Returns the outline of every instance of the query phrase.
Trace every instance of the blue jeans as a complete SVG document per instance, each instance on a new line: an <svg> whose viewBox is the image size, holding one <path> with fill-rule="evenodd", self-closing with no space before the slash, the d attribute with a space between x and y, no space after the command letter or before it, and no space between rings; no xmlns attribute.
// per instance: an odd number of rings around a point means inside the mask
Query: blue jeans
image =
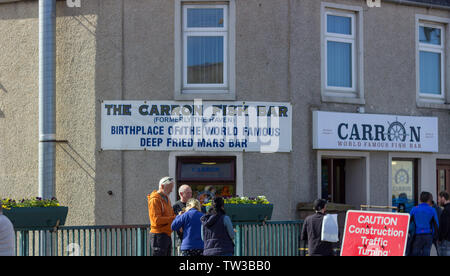
<svg viewBox="0 0 450 276"><path fill-rule="evenodd" d="M412 252L411 256L430 256L433 240L433 238L431 234L425 234L421 235L416 235L414 240L412 244Z"/></svg>
<svg viewBox="0 0 450 276"><path fill-rule="evenodd" d="M450 256L450 241L444 240L446 241L442 241L438 246L439 257L440 256Z"/></svg>

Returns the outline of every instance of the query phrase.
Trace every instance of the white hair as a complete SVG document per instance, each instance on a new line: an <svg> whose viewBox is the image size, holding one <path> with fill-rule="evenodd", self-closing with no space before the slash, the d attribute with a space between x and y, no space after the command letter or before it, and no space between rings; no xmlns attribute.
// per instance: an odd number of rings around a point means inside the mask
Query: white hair
<svg viewBox="0 0 450 276"><path fill-rule="evenodd" d="M180 186L178 191L180 194L185 192L189 187L190 189L190 186L185 184L181 186Z"/></svg>
<svg viewBox="0 0 450 276"><path fill-rule="evenodd" d="M169 184L174 183L174 179L171 177L166 176L168 177L163 177L159 182L159 188L161 188L161 187Z"/></svg>

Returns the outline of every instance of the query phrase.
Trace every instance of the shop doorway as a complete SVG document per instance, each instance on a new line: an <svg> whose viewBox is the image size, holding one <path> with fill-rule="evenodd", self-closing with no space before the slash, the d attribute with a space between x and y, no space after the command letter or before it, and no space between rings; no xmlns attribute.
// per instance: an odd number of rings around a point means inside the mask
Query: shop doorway
<svg viewBox="0 0 450 276"><path fill-rule="evenodd" d="M345 204L345 159L322 159L322 198L334 203L338 203Z"/></svg>
<svg viewBox="0 0 450 276"><path fill-rule="evenodd" d="M211 200L214 196L218 195L224 197L236 196L236 156L179 156L176 163L177 187L177 191L181 185L186 184L192 188L193 198L197 199L203 204ZM179 196L177 192L177 200L179 200Z"/></svg>
<svg viewBox="0 0 450 276"><path fill-rule="evenodd" d="M361 205L367 204L366 170L366 162L365 158L322 158L321 163L321 188L322 198L334 203L351 205L357 208Z"/></svg>
<svg viewBox="0 0 450 276"><path fill-rule="evenodd" d="M449 192L450 190L450 160L437 160L436 170L437 180L437 194L438 194L443 191L445 191Z"/></svg>

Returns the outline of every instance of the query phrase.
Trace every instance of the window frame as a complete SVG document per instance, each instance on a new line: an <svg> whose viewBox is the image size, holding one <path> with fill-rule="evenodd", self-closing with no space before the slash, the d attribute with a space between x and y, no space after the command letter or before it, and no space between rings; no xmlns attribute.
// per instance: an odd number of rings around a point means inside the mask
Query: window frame
<svg viewBox="0 0 450 276"><path fill-rule="evenodd" d="M235 43L236 7L235 0L216 1L204 0L191 1L185 0L175 0L175 18L174 45L175 51L174 66L174 100L194 100L198 99L209 100L236 100L236 96L235 89L236 85L235 74ZM220 36L220 32L226 32L224 39L224 51L223 84L187 84L187 35L191 36L193 35ZM187 9L192 7L205 8L212 8L217 7L224 8L224 27L217 28L213 27L207 27L203 28L195 27L187 28Z"/></svg>
<svg viewBox="0 0 450 276"><path fill-rule="evenodd" d="M363 7L332 3L326 2L322 2L321 7L321 25L320 29L321 57L321 98L322 102L340 103L360 105L365 105L364 86L364 34ZM328 43L330 37L332 42L336 39L347 39L351 38L352 42L352 88L329 86L328 83ZM327 27L327 22L329 14L340 16L344 16L352 18L352 36L333 33L329 33Z"/></svg>
<svg viewBox="0 0 450 276"><path fill-rule="evenodd" d="M419 69L418 71L419 75L417 76L419 85L418 89L419 91L419 96L422 98L437 99L444 100L445 98L445 41L446 37L445 32L445 26L441 24L432 22L428 22L423 20L420 20L416 30L419 34L416 41L418 45L418 65ZM441 74L440 78L441 82L441 90L439 95L435 94L428 93L424 93L421 91L420 76L420 52L426 52L437 53L441 55L440 57L441 61L440 63L441 67ZM427 27L431 28L440 29L441 33L441 45L437 45L425 43L420 42L420 27Z"/></svg>
<svg viewBox="0 0 450 276"><path fill-rule="evenodd" d="M182 69L183 71L183 89L186 89L185 93L189 93L189 89L204 88L226 88L228 85L228 51L227 47L228 43L228 7L225 5L212 5L185 4L183 7L183 63ZM223 84L216 83L188 84L188 78L187 53L188 49L187 41L189 36L191 37L195 36L210 37L214 37L219 36L223 37L223 57L224 61L223 68ZM187 25L187 10L190 8L204 8L205 6L208 8L222 8L224 15L224 23L222 28L218 27L193 27L189 28Z"/></svg>
<svg viewBox="0 0 450 276"><path fill-rule="evenodd" d="M339 92L351 92L356 93L356 53L355 49L356 41L356 33L355 35L356 28L355 24L356 16L353 12L347 12L329 9L327 9L325 13L325 28L324 32L325 36L324 39L325 43L324 48L325 46L325 86L327 90L333 90ZM351 58L352 72L352 82L351 87L330 86L328 83L328 42L330 41L334 42L347 43L351 45L351 50L352 54ZM328 32L328 15L343 17L351 18L351 35L348 35Z"/></svg>
<svg viewBox="0 0 450 276"><path fill-rule="evenodd" d="M415 62L416 68L416 104L418 108L441 109L450 110L450 83L445 80L450 80L450 70L445 70L440 73L442 74L441 81L445 82L441 86L441 91L443 91L443 96L436 97L436 95L421 93L420 88L420 24L426 24L432 26L440 26L443 39L440 40L443 45L444 55L440 57L443 58L443 63L441 60L441 66L447 69L450 65L450 45L449 41L450 35L450 19L446 18L421 14L416 14L415 19L415 42L416 58Z"/></svg>

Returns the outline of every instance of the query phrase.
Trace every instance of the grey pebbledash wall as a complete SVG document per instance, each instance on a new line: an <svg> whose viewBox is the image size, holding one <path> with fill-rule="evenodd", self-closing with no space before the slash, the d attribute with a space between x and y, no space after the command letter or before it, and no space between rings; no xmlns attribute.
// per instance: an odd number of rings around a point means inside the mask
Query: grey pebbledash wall
<svg viewBox="0 0 450 276"><path fill-rule="evenodd" d="M356 113L361 106L366 113L437 117L439 121L439 154L405 154L401 156L421 157L421 188L434 188L436 179L433 163L437 157L450 159L449 109L418 107L416 97L416 69L415 27L417 14L446 18L450 17L448 10L383 3L381 8L368 8L363 0L235 0L236 21L235 48L235 101L289 102L293 105L292 152L271 154L253 153L240 153L243 193L247 196L266 195L275 205L273 220L298 219L296 207L299 202L312 202L318 195L318 152L312 149L312 111L317 110ZM57 2L57 139L69 142L57 144L56 165L56 195L63 204L70 207L68 225L148 224L146 194L157 188L159 179L170 172L170 152L131 151L101 151L100 108L102 100L174 100L175 52L174 26L175 0L81 0L81 8L69 8L63 0ZM0 197L22 198L38 195L38 151L38 13L36 0L0 4L0 131ZM364 79L364 104L354 104L323 101L321 95L321 2L358 7L362 9L364 66L362 70ZM389 164L396 153L382 152L368 152L370 204L389 205Z"/></svg>

